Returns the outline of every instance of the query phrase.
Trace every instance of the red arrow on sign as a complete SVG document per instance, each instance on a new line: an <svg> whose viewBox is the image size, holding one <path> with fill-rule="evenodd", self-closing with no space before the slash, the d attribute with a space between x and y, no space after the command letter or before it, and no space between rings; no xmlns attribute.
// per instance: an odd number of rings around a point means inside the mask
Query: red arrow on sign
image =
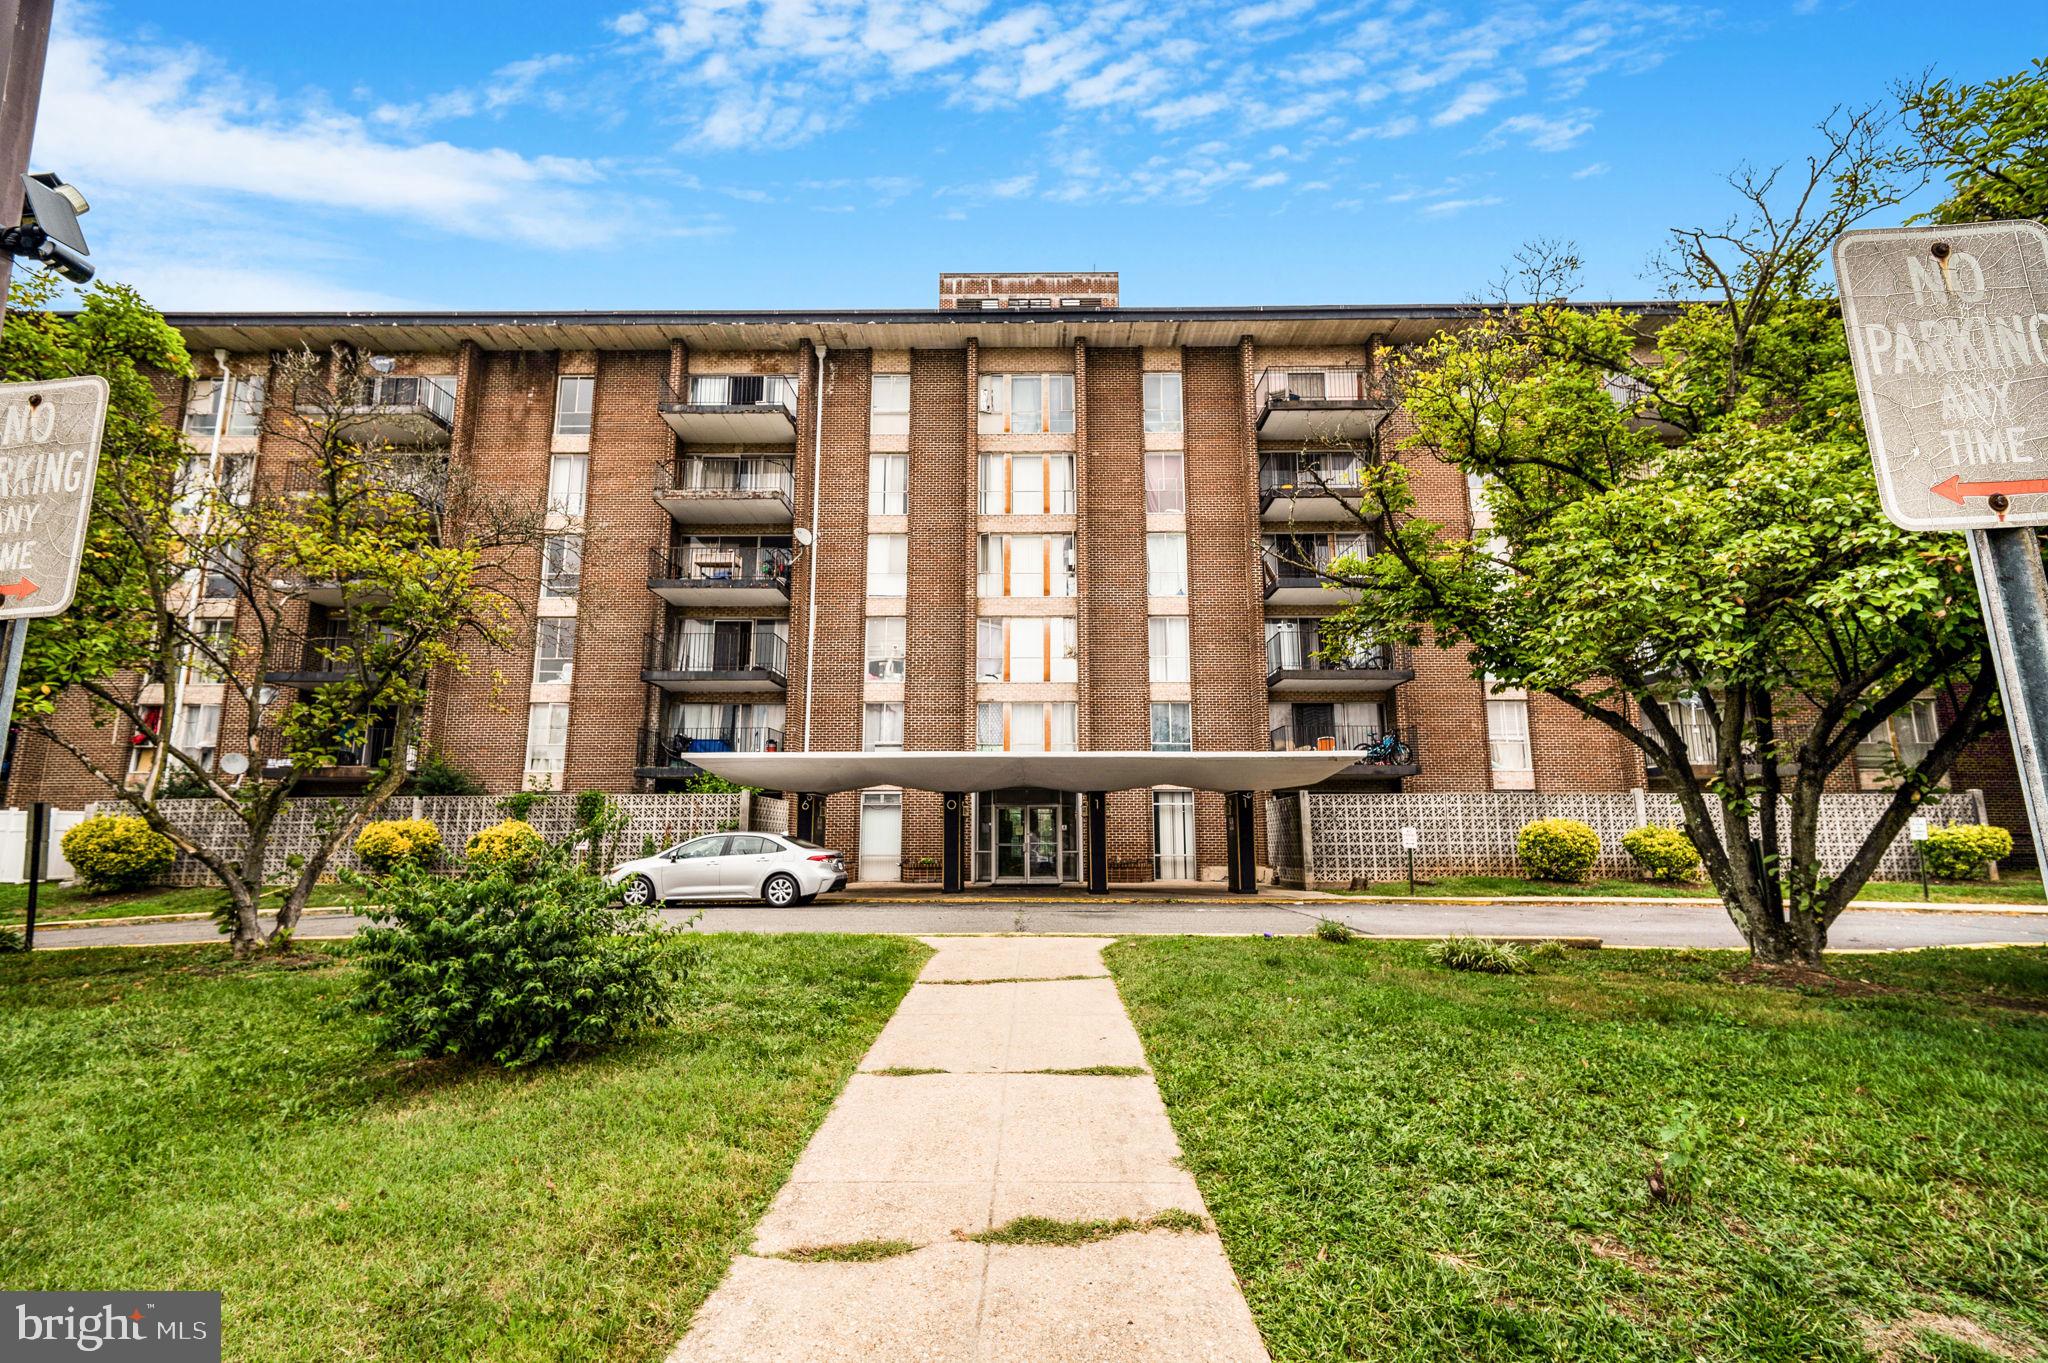
<svg viewBox="0 0 2048 1363"><path fill-rule="evenodd" d="M12 583L0 583L0 598L23 596L33 593L38 590L38 585L23 577Z"/></svg>
<svg viewBox="0 0 2048 1363"><path fill-rule="evenodd" d="M2048 479L1977 482L1964 483L1959 474L1933 486L1931 491L1959 505L1963 504L1966 497L2001 494L2012 495L2048 492Z"/></svg>

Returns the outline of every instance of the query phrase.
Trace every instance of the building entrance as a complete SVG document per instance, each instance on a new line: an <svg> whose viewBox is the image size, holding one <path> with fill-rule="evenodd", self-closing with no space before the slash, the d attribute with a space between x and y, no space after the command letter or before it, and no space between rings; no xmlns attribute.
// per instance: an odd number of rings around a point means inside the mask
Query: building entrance
<svg viewBox="0 0 2048 1363"><path fill-rule="evenodd" d="M975 879L987 882L1015 884L1054 884L1079 881L1081 874L1079 845L1081 828L1076 796L1059 792L1029 789L1005 789L977 796Z"/></svg>

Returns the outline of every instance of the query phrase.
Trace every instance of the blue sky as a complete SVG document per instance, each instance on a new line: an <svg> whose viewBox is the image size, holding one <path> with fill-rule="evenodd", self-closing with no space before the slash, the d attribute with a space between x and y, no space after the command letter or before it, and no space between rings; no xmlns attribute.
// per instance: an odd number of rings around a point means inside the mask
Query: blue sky
<svg viewBox="0 0 2048 1363"><path fill-rule="evenodd" d="M1454 301L1480 293L1524 240L1549 236L1579 243L1589 296L1642 297L1654 291L1648 264L1668 226L1719 221L1735 207L1721 178L1740 161L1779 162L1812 149L1810 126L1836 104L1869 102L1926 66L1971 81L2015 70L2048 45L2048 9L2033 0L1991 0L1963 24L1922 3L1821 0L1745 5L1258 0L1069 4L1056 0L659 0L635 6L525 3L334 6L59 2L35 160L81 185L95 206L85 223L102 276L134 283L164 309L931 307L940 270L1117 268L1126 305Z"/></svg>

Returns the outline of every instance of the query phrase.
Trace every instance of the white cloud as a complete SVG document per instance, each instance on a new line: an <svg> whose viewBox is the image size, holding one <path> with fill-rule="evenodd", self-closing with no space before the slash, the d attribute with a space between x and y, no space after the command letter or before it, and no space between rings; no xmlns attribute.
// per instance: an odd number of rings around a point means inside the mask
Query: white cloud
<svg viewBox="0 0 2048 1363"><path fill-rule="evenodd" d="M1554 152L1569 149L1594 128L1593 110L1577 109L1555 116L1533 113L1515 115L1499 123L1477 147L1481 151L1497 149L1510 137L1518 138L1537 151Z"/></svg>
<svg viewBox="0 0 2048 1363"><path fill-rule="evenodd" d="M1591 163L1571 173L1571 179L1576 180L1583 180L1600 176L1607 174L1611 168L1609 164L1603 161Z"/></svg>
<svg viewBox="0 0 2048 1363"><path fill-rule="evenodd" d="M1465 85L1448 105L1430 118L1431 126L1442 127L1453 125L1483 113L1514 92L1506 81L1482 80Z"/></svg>
<svg viewBox="0 0 2048 1363"><path fill-rule="evenodd" d="M1302 14L1312 8L1314 0L1265 0L1265 2L1248 5L1234 11L1228 17L1227 22L1230 27L1241 32L1252 32L1265 29Z"/></svg>
<svg viewBox="0 0 2048 1363"><path fill-rule="evenodd" d="M1474 208L1494 206L1504 202L1503 197L1492 195L1464 198L1439 199L1424 205L1417 211L1426 216L1449 216Z"/></svg>

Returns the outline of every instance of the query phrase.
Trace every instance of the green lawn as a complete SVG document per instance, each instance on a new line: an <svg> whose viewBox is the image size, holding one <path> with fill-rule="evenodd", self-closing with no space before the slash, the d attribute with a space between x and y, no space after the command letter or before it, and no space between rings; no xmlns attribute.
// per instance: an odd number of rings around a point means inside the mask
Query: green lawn
<svg viewBox="0 0 2048 1363"><path fill-rule="evenodd" d="M1428 966L1418 944L1157 937L1115 944L1107 957L1139 1030L1177 1131L1275 1360L1971 1359L2032 1357L2048 1343L2048 950L1934 952L1838 960L1836 971L1882 987L1836 997L1730 982L1734 953L1579 953L1524 977L1465 976ZM1691 1126L1702 1188L1689 1206L1653 1203L1645 1176L1673 1120ZM1951 1334L1990 1330L2010 1352L1978 1352L1919 1327L1944 1316Z"/></svg>
<svg viewBox="0 0 2048 1363"><path fill-rule="evenodd" d="M224 949L93 950L0 958L0 1281L12 1288L222 1289L227 1357L248 1360L419 1359L660 1360L747 1235L927 952L908 938L737 934L706 937L685 1023L604 1056L510 1075L443 1062L396 1062L368 1049L362 1018L342 1009L349 969L335 951L309 948L288 964L235 965Z"/></svg>
<svg viewBox="0 0 2048 1363"><path fill-rule="evenodd" d="M76 887L67 888L52 882L43 884L38 899L37 922L113 918L170 914L208 913L226 901L226 892L210 886L167 889L155 888L99 895ZM27 885L0 883L0 925L20 925L25 919ZM348 902L349 891L339 884L316 886L310 905L327 906ZM272 891L265 899L266 906L282 899L282 890Z"/></svg>
<svg viewBox="0 0 2048 1363"><path fill-rule="evenodd" d="M1415 897L1489 897L1508 896L1664 898L1713 898L1716 892L1705 882L1677 885L1631 880L1601 880L1578 885L1502 876L1466 876L1417 881ZM1934 903L2044 903L2043 885L2037 872L2008 872L1996 883L1987 880L1930 884L1930 900ZM1918 880L1909 882L1870 881L1858 895L1858 900L1920 901L1922 888ZM1405 878L1374 882L1368 890L1334 892L1408 896L1408 883Z"/></svg>

